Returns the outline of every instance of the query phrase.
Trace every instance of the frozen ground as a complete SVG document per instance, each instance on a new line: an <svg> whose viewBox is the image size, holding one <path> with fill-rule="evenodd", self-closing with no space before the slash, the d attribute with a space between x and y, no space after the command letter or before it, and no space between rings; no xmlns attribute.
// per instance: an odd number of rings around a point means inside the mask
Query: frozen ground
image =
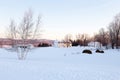
<svg viewBox="0 0 120 80"><path fill-rule="evenodd" d="M105 50L105 52L104 54L100 54L96 53L95 52L94 48L89 48L89 49L91 49L93 53L92 55L86 54L82 54L82 50L86 48L88 49L88 48L89 47L80 47L62 48L56 48L51 47L47 48L38 48L31 50L27 57L27 59L22 61L18 60L17 57L16 53L12 52L8 52L8 51L4 49L0 49L0 80L120 80L120 50L115 50L109 49L111 50Z"/></svg>

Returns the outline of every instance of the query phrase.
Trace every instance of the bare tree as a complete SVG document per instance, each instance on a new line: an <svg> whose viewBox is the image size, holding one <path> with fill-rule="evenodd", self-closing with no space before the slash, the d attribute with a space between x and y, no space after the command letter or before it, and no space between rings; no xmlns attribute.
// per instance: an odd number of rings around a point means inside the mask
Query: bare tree
<svg viewBox="0 0 120 80"><path fill-rule="evenodd" d="M77 43L82 46L87 46L88 42L88 34L84 33L85 34L80 34L76 35Z"/></svg>
<svg viewBox="0 0 120 80"><path fill-rule="evenodd" d="M76 40L77 44L82 46L83 45L82 42L82 35L80 33L76 35Z"/></svg>
<svg viewBox="0 0 120 80"><path fill-rule="evenodd" d="M102 28L99 30L99 34L98 34L100 38L100 41L104 47L105 43L105 33L104 28Z"/></svg>
<svg viewBox="0 0 120 80"><path fill-rule="evenodd" d="M67 34L65 37L65 39L64 39L67 46L68 48L70 45L70 43L72 39L72 35L71 34Z"/></svg>
<svg viewBox="0 0 120 80"><path fill-rule="evenodd" d="M112 47L113 49L115 44L117 49L118 49L118 45L120 32L120 13L116 15L114 19L110 24L108 28L109 33L110 37L111 45L112 43Z"/></svg>
<svg viewBox="0 0 120 80"><path fill-rule="evenodd" d="M97 41L101 43L103 45L100 45L100 47L103 46L105 46L107 50L107 45L109 40L108 33L108 32L103 29L105 28L101 28L99 31L99 33L94 35L94 41Z"/></svg>
<svg viewBox="0 0 120 80"><path fill-rule="evenodd" d="M19 43L16 43L19 45L16 47L18 58L18 59L22 60L26 59L26 57L30 48L28 46L29 43L28 42L29 39L35 39L35 36L39 34L37 33L40 32L40 25L41 21L40 23L41 18L39 15L36 21L35 21L33 17L33 13L31 9L30 9L26 12L25 12L22 20L19 24L18 26L15 26L12 20L11 23L10 28L11 34L11 38L14 39L14 38L21 39L19 40L23 42Z"/></svg>
<svg viewBox="0 0 120 80"><path fill-rule="evenodd" d="M114 21L115 26L113 27L115 34L115 38L116 42L115 40L117 50L118 48L118 44L120 32L120 13L115 16L115 21L114 19L115 23Z"/></svg>
<svg viewBox="0 0 120 80"><path fill-rule="evenodd" d="M87 43L88 38L88 34L85 34L85 33L81 35L82 43L83 41L83 46L87 46L88 41Z"/></svg>
<svg viewBox="0 0 120 80"><path fill-rule="evenodd" d="M110 40L112 48L113 49L114 49L115 41L115 34L113 29L114 25L114 23L110 23L109 27L108 28Z"/></svg>
<svg viewBox="0 0 120 80"><path fill-rule="evenodd" d="M102 45L107 47L108 41L108 32L103 29L105 28L101 28L99 31L99 34L98 34L100 38L100 43L101 41Z"/></svg>

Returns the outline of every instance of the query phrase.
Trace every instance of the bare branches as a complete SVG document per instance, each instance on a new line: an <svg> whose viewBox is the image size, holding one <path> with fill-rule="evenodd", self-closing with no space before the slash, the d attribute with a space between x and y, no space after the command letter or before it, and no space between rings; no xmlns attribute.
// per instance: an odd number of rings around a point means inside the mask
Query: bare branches
<svg viewBox="0 0 120 80"><path fill-rule="evenodd" d="M28 39L32 34L34 24L33 19L33 14L31 10L29 10L29 11L25 13L23 18L19 26L19 30L18 31L21 38L22 39Z"/></svg>
<svg viewBox="0 0 120 80"><path fill-rule="evenodd" d="M36 22L37 22L33 33L33 39L34 39L38 32L39 32L41 20L41 16L39 15Z"/></svg>
<svg viewBox="0 0 120 80"><path fill-rule="evenodd" d="M29 10L25 12L23 17L20 23L18 23L19 25L18 26L16 25L15 24L13 20L11 20L9 27L10 33L9 31L11 39L16 39L16 38L21 40L22 42L23 43L16 44L16 48L18 49L16 49L17 53L19 59L21 60L25 59L29 50L29 48L28 44L31 44L27 42L29 38L30 39L34 39L38 31L39 33L40 31L40 23L41 19L40 14L37 18L37 21L34 21L33 14L32 10L30 8Z"/></svg>
<svg viewBox="0 0 120 80"><path fill-rule="evenodd" d="M118 48L118 44L120 32L120 13L116 15L114 19L110 24L108 28L110 39L112 46L113 49L115 44L116 44L116 48Z"/></svg>

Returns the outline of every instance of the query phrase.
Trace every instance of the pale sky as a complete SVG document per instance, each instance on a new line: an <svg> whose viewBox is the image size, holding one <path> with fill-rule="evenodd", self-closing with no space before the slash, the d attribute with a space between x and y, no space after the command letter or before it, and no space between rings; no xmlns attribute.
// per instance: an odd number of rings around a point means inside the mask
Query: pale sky
<svg viewBox="0 0 120 80"><path fill-rule="evenodd" d="M112 21L114 16L118 13L120 12L120 0L0 0L0 35L2 36L6 34L3 34L6 29L5 27L6 27L9 25L10 19L14 19L16 22L20 20L22 17L25 11L29 9L30 7L33 11L35 16L38 14L41 14L42 20L42 25L41 25L43 30L42 35L43 33L42 38L51 39L61 39L63 38L65 34L72 34L83 33L87 33L91 35L96 32L101 28L106 28L111 21Z"/></svg>

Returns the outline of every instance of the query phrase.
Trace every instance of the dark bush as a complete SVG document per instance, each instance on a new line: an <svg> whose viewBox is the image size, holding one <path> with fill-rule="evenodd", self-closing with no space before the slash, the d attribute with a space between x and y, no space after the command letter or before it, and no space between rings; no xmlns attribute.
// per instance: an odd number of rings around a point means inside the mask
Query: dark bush
<svg viewBox="0 0 120 80"><path fill-rule="evenodd" d="M96 52L97 53L104 53L104 51L102 50L97 49Z"/></svg>
<svg viewBox="0 0 120 80"><path fill-rule="evenodd" d="M101 53L104 53L104 51L101 51Z"/></svg>
<svg viewBox="0 0 120 80"><path fill-rule="evenodd" d="M92 54L92 51L90 50L86 50L88 49L84 50L83 51L82 53Z"/></svg>
<svg viewBox="0 0 120 80"><path fill-rule="evenodd" d="M100 50L98 49L97 48L96 53L100 53Z"/></svg>
<svg viewBox="0 0 120 80"><path fill-rule="evenodd" d="M47 47L52 46L46 43L41 43L37 46L40 47Z"/></svg>
<svg viewBox="0 0 120 80"><path fill-rule="evenodd" d="M74 41L73 43L72 41L72 46L78 46L79 44L78 43Z"/></svg>

